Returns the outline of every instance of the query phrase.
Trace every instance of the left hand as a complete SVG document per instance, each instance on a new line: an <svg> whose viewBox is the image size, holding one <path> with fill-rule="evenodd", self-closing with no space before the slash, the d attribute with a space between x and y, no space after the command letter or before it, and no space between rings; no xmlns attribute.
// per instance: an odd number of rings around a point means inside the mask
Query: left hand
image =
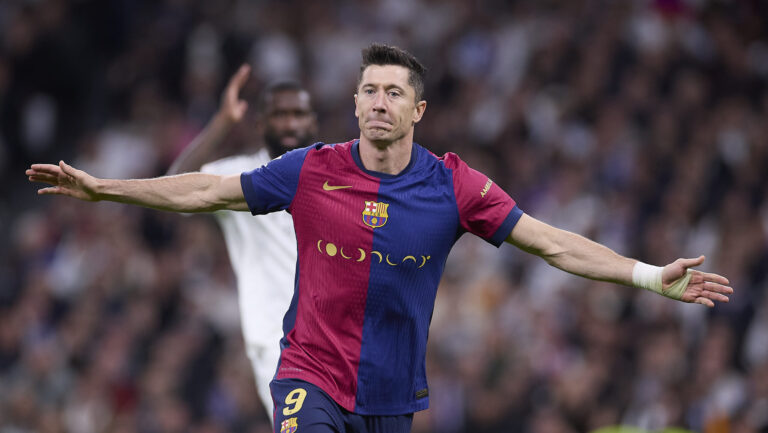
<svg viewBox="0 0 768 433"><path fill-rule="evenodd" d="M728 286L729 282L727 278L717 274L703 272L690 269L691 277L680 300L684 302L701 304L710 307L714 307L714 301L723 302L729 302L728 294L733 294L733 289ZM702 255L694 259L686 259L680 258L664 267L662 273L662 279L663 291L666 291L674 282L683 277L690 268L701 265L706 258Z"/></svg>

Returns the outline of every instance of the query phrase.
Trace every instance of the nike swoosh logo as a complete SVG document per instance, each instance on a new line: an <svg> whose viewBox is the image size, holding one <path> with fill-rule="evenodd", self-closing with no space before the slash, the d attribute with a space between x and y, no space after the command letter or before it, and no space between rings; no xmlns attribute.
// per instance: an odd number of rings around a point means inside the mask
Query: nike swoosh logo
<svg viewBox="0 0 768 433"><path fill-rule="evenodd" d="M328 191L338 190L339 189L350 188L353 186L343 186L345 185L337 186L332 186L328 184L328 181L326 181L323 185L323 190Z"/></svg>

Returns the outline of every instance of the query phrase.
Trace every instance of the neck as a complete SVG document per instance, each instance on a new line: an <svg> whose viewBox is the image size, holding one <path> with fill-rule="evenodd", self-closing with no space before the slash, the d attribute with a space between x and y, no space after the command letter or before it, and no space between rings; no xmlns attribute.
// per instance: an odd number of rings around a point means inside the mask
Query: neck
<svg viewBox="0 0 768 433"><path fill-rule="evenodd" d="M362 134L360 138L359 149L360 157L364 167L368 170L393 175L397 175L408 166L411 157L413 142L411 136L405 137L394 142L376 142L366 139Z"/></svg>

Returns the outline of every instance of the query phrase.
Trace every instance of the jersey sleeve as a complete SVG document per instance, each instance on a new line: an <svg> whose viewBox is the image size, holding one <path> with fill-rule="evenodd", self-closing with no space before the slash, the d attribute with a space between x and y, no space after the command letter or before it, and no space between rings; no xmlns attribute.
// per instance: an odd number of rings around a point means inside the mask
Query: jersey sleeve
<svg viewBox="0 0 768 433"><path fill-rule="evenodd" d="M508 236L523 213L514 200L487 176L480 172L471 168L455 154L449 153L444 158L446 166L453 169L453 183L460 221L463 229L480 237L498 247Z"/></svg>
<svg viewBox="0 0 768 433"><path fill-rule="evenodd" d="M263 166L247 172L243 172L240 177L243 193L252 215L264 214L289 208L296 193L299 181L299 177L306 155L314 146L293 150L271 161Z"/></svg>

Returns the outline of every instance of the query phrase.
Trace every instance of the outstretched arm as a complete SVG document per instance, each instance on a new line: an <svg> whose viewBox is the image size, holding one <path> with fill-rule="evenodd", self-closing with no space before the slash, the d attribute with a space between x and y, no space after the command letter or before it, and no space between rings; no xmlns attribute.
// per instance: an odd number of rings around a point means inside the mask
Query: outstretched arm
<svg viewBox="0 0 768 433"><path fill-rule="evenodd" d="M693 259L680 259L661 268L649 266L632 259L621 256L608 248L574 233L555 228L527 215L523 214L506 241L527 252L540 256L551 265L570 273L591 279L650 289L663 295L689 303L697 303L713 307L714 301L728 302L727 294L734 293L726 278L716 274L702 272L690 269L703 263L704 256Z"/></svg>
<svg viewBox="0 0 768 433"><path fill-rule="evenodd" d="M96 178L61 161L59 165L45 164L34 164L25 172L30 181L46 183L52 186L38 190L38 195L54 194L72 197L87 201L111 201L176 212L209 212L223 209L244 211L248 209L242 190L239 175L221 176L199 173L189 173L180 175L147 179L121 180Z"/></svg>
<svg viewBox="0 0 768 433"><path fill-rule="evenodd" d="M174 161L166 174L171 175L193 171L197 171L206 163L213 159L217 152L217 147L226 136L233 126L242 121L249 104L244 100L239 99L239 93L248 79L250 71L250 66L243 64L231 78L221 97L220 108L202 132L194 139Z"/></svg>

